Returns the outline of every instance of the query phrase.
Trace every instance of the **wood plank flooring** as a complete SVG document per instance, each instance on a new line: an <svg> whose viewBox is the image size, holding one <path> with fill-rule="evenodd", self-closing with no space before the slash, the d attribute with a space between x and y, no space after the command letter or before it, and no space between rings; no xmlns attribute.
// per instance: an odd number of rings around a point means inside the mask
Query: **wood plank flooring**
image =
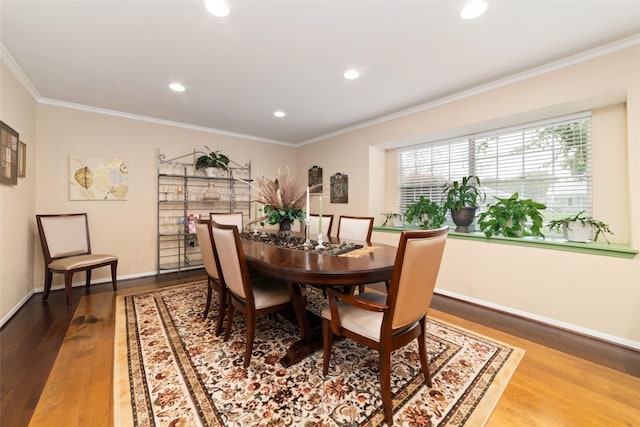
<svg viewBox="0 0 640 427"><path fill-rule="evenodd" d="M83 288L75 288L73 308L67 309L63 292L53 291L47 304L42 304L38 293L0 331L1 426L113 426L113 340L115 295L106 284L93 286L88 295ZM526 354L487 424L492 426L640 426L640 353L609 345L437 295L432 305L431 316L526 350ZM203 276L197 271L183 274L179 280L169 275L119 282L118 295L161 287ZM78 305L81 295L86 299Z"/></svg>

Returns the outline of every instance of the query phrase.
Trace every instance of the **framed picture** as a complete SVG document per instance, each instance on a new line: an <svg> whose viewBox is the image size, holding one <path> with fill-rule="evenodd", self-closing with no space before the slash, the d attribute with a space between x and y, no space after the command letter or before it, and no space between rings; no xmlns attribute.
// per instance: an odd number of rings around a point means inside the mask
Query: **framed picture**
<svg viewBox="0 0 640 427"><path fill-rule="evenodd" d="M330 203L348 203L348 175L340 173L336 173L330 177Z"/></svg>
<svg viewBox="0 0 640 427"><path fill-rule="evenodd" d="M25 143L21 141L19 142L18 151L18 177L26 177L26 143Z"/></svg>
<svg viewBox="0 0 640 427"><path fill-rule="evenodd" d="M19 134L13 129L2 121L0 121L0 183L4 184L17 185L18 169L18 152Z"/></svg>
<svg viewBox="0 0 640 427"><path fill-rule="evenodd" d="M323 172L321 167L315 165L308 170L308 183L309 187L314 187L312 186L317 185L317 187L313 188L311 191L312 194L323 194Z"/></svg>

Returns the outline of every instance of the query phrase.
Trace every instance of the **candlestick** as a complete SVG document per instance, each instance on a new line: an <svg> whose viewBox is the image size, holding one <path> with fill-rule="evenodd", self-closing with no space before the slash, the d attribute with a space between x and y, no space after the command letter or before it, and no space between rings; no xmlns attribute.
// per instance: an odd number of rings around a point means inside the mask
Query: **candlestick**
<svg viewBox="0 0 640 427"><path fill-rule="evenodd" d="M322 233L322 197L320 194L319 199L319 219L318 230L321 235Z"/></svg>
<svg viewBox="0 0 640 427"><path fill-rule="evenodd" d="M254 220L257 220L258 218L258 205L257 201L254 201Z"/></svg>
<svg viewBox="0 0 640 427"><path fill-rule="evenodd" d="M309 185L306 190L306 221L308 222L310 219L310 204Z"/></svg>

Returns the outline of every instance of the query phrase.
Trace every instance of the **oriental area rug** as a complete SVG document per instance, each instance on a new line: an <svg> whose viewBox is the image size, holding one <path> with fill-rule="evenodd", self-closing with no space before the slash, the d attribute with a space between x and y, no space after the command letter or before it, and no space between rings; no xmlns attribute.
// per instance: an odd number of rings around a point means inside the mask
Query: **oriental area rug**
<svg viewBox="0 0 640 427"><path fill-rule="evenodd" d="M208 285L204 281L117 298L114 387L115 394L114 413L115 426L381 426L384 422L378 375L378 354L346 338L335 342L328 376L322 376L322 350L318 351L297 364L286 368L278 362L289 346L300 338L297 326L278 316L258 318L252 360L248 370L243 369L246 318L240 313L236 314L228 342L215 335L216 297L212 298L212 305L208 319L202 319ZM410 426L483 425L488 419L521 359L524 351L433 319L428 319L427 347L433 387L426 387L421 371L416 340L392 354L392 388L395 425ZM317 313L325 302L320 291L308 289L308 308Z"/></svg>

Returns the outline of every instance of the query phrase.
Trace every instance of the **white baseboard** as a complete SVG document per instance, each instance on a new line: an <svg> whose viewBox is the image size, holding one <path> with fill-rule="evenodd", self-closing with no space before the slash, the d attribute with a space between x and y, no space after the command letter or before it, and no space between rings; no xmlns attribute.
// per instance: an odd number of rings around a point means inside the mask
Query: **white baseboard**
<svg viewBox="0 0 640 427"><path fill-rule="evenodd" d="M156 271L151 272L145 272L128 275L120 276L117 277L118 282L122 280L141 278L158 275ZM111 278L109 277L95 280L92 279L91 284L111 283ZM85 287L85 280L81 280L72 283L72 287ZM64 289L64 284L52 285L51 290L57 290ZM42 293L45 289L42 287L35 287L34 290L35 293Z"/></svg>
<svg viewBox="0 0 640 427"><path fill-rule="evenodd" d="M28 294L24 296L22 300L7 313L0 321L0 327L4 326L5 323L9 321L16 312L29 300L34 293L32 289Z"/></svg>
<svg viewBox="0 0 640 427"><path fill-rule="evenodd" d="M42 293L45 289L42 287L33 287L35 288L22 298L0 321L0 327L4 326L5 323L9 321L16 312L36 293ZM116 277L118 281L158 275L156 271L151 272L145 272L121 276ZM110 278L106 278L102 279L92 280L92 284L108 283L112 282ZM72 283L72 287L85 287L85 280ZM61 284L52 286L52 290L57 290L64 289L64 284Z"/></svg>
<svg viewBox="0 0 640 427"><path fill-rule="evenodd" d="M533 320L541 323L587 336L612 343L635 349L640 351L640 342L638 342L615 336L592 330L575 325L548 318L508 307L473 298L452 292L436 288L435 293L471 303L521 317L527 319Z"/></svg>

